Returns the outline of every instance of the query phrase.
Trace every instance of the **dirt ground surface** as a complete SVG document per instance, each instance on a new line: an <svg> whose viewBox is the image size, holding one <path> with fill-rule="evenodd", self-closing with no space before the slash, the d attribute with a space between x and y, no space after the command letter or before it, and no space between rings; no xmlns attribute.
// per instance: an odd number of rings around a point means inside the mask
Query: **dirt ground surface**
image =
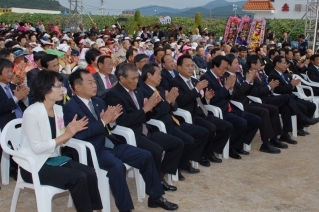
<svg viewBox="0 0 319 212"><path fill-rule="evenodd" d="M269 154L260 152L259 150L261 143L259 134L256 135L252 144L252 149L249 156L243 155L241 160L230 159L224 159L221 164L212 163L210 167L206 167L200 166L200 173L193 175L184 173L186 180L182 182L173 182L178 189L176 192L166 192L165 197L170 201L179 204L178 211L182 212L194 211L201 212L255 211L260 212L267 211L298 212L319 212L319 154L319 125L309 127L310 135L304 137L300 136L294 139L298 140L298 145L289 145L289 148L281 150L281 154ZM20 194L17 209L18 212L30 212L37 211L34 191L30 189L23 189ZM10 211L10 207L15 184L14 180L10 178L10 185L1 185L0 196L1 211L5 212ZM165 211L161 209L152 209L147 207L147 197L141 202L137 201L136 189L134 179L127 179L135 207L135 211ZM68 193L64 193L53 198L53 212L67 212L76 211L74 207L67 209ZM111 211L118 211L112 197L111 202Z"/></svg>

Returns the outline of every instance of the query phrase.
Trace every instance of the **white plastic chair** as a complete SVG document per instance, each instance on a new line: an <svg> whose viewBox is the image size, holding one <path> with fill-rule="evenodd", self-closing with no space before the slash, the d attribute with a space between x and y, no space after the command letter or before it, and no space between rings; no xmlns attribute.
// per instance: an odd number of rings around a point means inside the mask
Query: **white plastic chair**
<svg viewBox="0 0 319 212"><path fill-rule="evenodd" d="M21 145L20 142L21 129L22 119L16 119L9 122L4 128L1 134L0 140L3 151L9 155L25 160L29 163L32 176L33 184L28 183L24 182L22 178L20 173L20 169L18 169L18 174L17 181L12 200L10 212L16 211L16 208L20 191L22 189L27 188L34 189L35 191L37 206L38 211L43 211L48 212L52 211L52 197L57 194L67 192L67 190L65 190L45 185L41 185L39 180L38 173L36 168L36 164L33 158L17 151ZM78 144L71 141L67 145L78 150L80 162L86 164L86 151L84 146ZM72 206L71 198L69 198L68 208ZM12 150L8 144L9 140L14 148Z"/></svg>
<svg viewBox="0 0 319 212"><path fill-rule="evenodd" d="M302 99L313 102L316 106L316 109L314 115L315 118L318 118L319 114L318 115L319 109L318 110L319 104L319 96L314 96L313 90L312 87L318 87L319 89L319 83L311 82L306 81L299 76L294 74L293 77L293 79L301 79L301 82L306 85L298 85L296 86L297 92L292 92L296 95L301 99ZM310 96L306 96L304 92L304 89L308 89L309 90L311 94Z"/></svg>
<svg viewBox="0 0 319 212"><path fill-rule="evenodd" d="M219 117L221 119L223 119L223 115L221 109L218 107L211 105L205 105L206 109L214 114L214 116ZM223 154L218 156L220 157L218 158L223 158L228 159L229 157L229 138L223 150Z"/></svg>
<svg viewBox="0 0 319 212"><path fill-rule="evenodd" d="M296 115L292 115L291 117L292 125L292 133L293 137L297 137L297 119ZM259 103L260 103L261 105L262 101L259 97L251 96L247 96L250 100L254 102ZM274 93L274 95L280 95L275 93Z"/></svg>
<svg viewBox="0 0 319 212"><path fill-rule="evenodd" d="M1 174L2 184L4 185L8 185L9 183L9 176L10 162L10 158L9 154L3 151L2 153L1 160ZM1 129L0 131L0 136L1 134Z"/></svg>
<svg viewBox="0 0 319 212"><path fill-rule="evenodd" d="M164 133L167 133L166 128L163 122L159 120L154 119L150 119L147 123L151 125L156 126L159 130L160 131ZM169 174L168 175L168 183L169 185L173 185L172 180L174 181L178 181L178 170L175 175ZM163 155L164 156L165 152Z"/></svg>
<svg viewBox="0 0 319 212"><path fill-rule="evenodd" d="M244 108L242 103L237 101L231 100L230 99L231 104L235 105L236 107L243 111L244 111ZM248 151L252 150L251 149L251 145L249 143L249 145L244 143L243 146L243 150Z"/></svg>
<svg viewBox="0 0 319 212"><path fill-rule="evenodd" d="M173 112L174 115L182 117L185 121L187 123L192 124L192 117L189 111L182 109L178 108L177 110ZM193 167L197 169L198 169L198 162L193 161L191 162Z"/></svg>

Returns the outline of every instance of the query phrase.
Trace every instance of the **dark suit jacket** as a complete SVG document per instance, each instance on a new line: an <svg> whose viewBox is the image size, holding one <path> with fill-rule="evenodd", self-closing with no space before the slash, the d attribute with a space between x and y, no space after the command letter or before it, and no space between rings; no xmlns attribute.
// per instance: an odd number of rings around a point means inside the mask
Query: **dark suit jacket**
<svg viewBox="0 0 319 212"><path fill-rule="evenodd" d="M145 114L144 110L142 109L144 102L144 96L142 91L138 88L135 89L134 92L138 102L140 109L137 108L130 95L120 83L117 83L114 87L107 92L105 96L105 101L106 105L114 106L118 104L122 105L123 109L123 114L117 118L117 124L130 128L134 131L136 140L138 140L142 135L142 123L146 124L147 121L153 117L153 113L149 112ZM148 130L154 131L158 131L153 126L147 125Z"/></svg>
<svg viewBox="0 0 319 212"><path fill-rule="evenodd" d="M298 75L302 77L299 70L299 67L296 66L293 61L286 60L286 61L289 65L289 70L293 72L293 73Z"/></svg>
<svg viewBox="0 0 319 212"><path fill-rule="evenodd" d="M282 78L276 70L273 70L268 77L268 81L275 80L279 80L279 86L277 86L274 90L275 93L282 94L288 94L293 97L296 97L292 92L294 88L290 82L292 80L292 76L289 74L284 74L284 75L286 82Z"/></svg>
<svg viewBox="0 0 319 212"><path fill-rule="evenodd" d="M104 99L106 92L108 92L109 89L106 89L102 79L99 73L96 73L92 75L96 83L97 87L97 94L96 96L100 98ZM109 80L111 84L111 85L117 81L118 81L117 77L115 75L111 74L109 76Z"/></svg>
<svg viewBox="0 0 319 212"><path fill-rule="evenodd" d="M253 83L252 89L250 93L250 95L258 97L262 99L266 97L270 97L268 96L272 94L273 93L269 90L267 76L259 72L258 73L259 75L261 80L260 80L256 77L254 80L254 85Z"/></svg>
<svg viewBox="0 0 319 212"><path fill-rule="evenodd" d="M211 72L212 71L207 71L201 76L200 80L206 80L210 83L209 84L208 88L214 90L215 94L215 96L210 100L210 104L219 107L222 111L224 113L228 112L228 105L229 101L231 98L231 96L228 90L220 85L215 77ZM221 78L221 81L223 85L223 78Z"/></svg>
<svg viewBox="0 0 319 212"><path fill-rule="evenodd" d="M4 89L0 86L0 128L2 131L4 127L7 123L16 118L14 111L13 113L12 111L18 107L13 99L14 98L8 98L6 93ZM26 108L25 104L21 101L19 101L18 104L21 110L24 111ZM13 95L13 90L17 89L16 88L16 85L10 83L10 88Z"/></svg>
<svg viewBox="0 0 319 212"><path fill-rule="evenodd" d="M319 84L319 72L317 68L313 65L312 64L310 65L309 63L308 70L307 74L310 80L316 82L318 82Z"/></svg>
<svg viewBox="0 0 319 212"><path fill-rule="evenodd" d="M231 99L242 103L246 111L247 106L249 106L249 100L247 97L247 95L249 95L252 89L252 85L251 85L245 81L245 80L241 75L241 74L237 72L236 75L237 80L236 81L233 89L233 93L232 94ZM231 75L227 72L226 71L224 77L226 78L230 76Z"/></svg>
<svg viewBox="0 0 319 212"><path fill-rule="evenodd" d="M27 84L29 88L31 87L32 83L34 80L34 79L38 72L40 72L40 69L39 68L35 68L27 72L26 77L27 75Z"/></svg>
<svg viewBox="0 0 319 212"><path fill-rule="evenodd" d="M161 80L160 87L161 87L165 90L169 91L170 90L169 83L173 78L173 77L170 73L169 71L164 68L163 70L162 68L161 75L162 79ZM179 72L175 70L173 70L173 71L175 75L175 77L179 75Z"/></svg>
<svg viewBox="0 0 319 212"><path fill-rule="evenodd" d="M269 75L274 68L274 66L273 62L269 59L266 65L265 66L264 70L267 75L269 76Z"/></svg>
<svg viewBox="0 0 319 212"><path fill-rule="evenodd" d="M179 91L179 95L176 99L178 106L182 109L189 111L192 114L193 124L194 122L195 115L204 116L206 116L205 115L202 110L198 106L198 102L197 104L196 98L201 97L201 94L195 89L190 90L188 86L182 78L178 75L174 78L174 79L170 81L170 89L173 87L177 87ZM199 81L196 79L191 77L191 82L194 88Z"/></svg>
<svg viewBox="0 0 319 212"><path fill-rule="evenodd" d="M99 115L103 109L106 110L106 106L103 100L99 99L101 98L93 97L91 98L94 108L99 120L96 120L92 113L84 103L81 99L79 99L76 95L62 107L63 109L65 125L66 126L71 122L76 114L78 115L78 120L84 117L87 117L89 122L87 126L89 128L75 134L74 138L86 141L91 143L94 147L97 153L104 148L105 142L105 137L110 138L114 144L122 142L118 140L113 135L109 135L101 120L100 119Z"/></svg>
<svg viewBox="0 0 319 212"><path fill-rule="evenodd" d="M142 33L141 36L140 36L143 41L145 41L149 38L151 38L151 36L148 32L147 35L147 37L144 36L144 33Z"/></svg>
<svg viewBox="0 0 319 212"><path fill-rule="evenodd" d="M156 36L160 39L163 37L164 37L164 35L163 31L159 31L158 34L155 30L153 33L153 37Z"/></svg>
<svg viewBox="0 0 319 212"><path fill-rule="evenodd" d="M156 119L160 120L165 124L167 131L168 132L173 126L177 126L176 125L172 118L172 112L177 110L178 107L176 102L175 101L174 107L165 100L165 90L158 86L156 88L160 94L163 100L159 103L157 105L154 109L153 107L153 114L154 114L153 118ZM146 84L145 83L140 87L143 92L145 98L149 98L153 95L154 91Z"/></svg>
<svg viewBox="0 0 319 212"><path fill-rule="evenodd" d="M205 58L204 60L201 56L195 55L197 56L194 56L193 60L199 68L204 69L208 68L207 67L207 62Z"/></svg>

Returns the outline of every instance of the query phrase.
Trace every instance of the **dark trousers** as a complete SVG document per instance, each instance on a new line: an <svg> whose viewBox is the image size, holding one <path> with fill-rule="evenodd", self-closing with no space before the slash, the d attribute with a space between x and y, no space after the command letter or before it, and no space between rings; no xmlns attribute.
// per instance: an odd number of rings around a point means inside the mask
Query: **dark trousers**
<svg viewBox="0 0 319 212"><path fill-rule="evenodd" d="M92 210L97 210L102 209L102 204L99 192L96 173L94 169L88 166L79 163L72 160L67 163L61 166L52 166L44 164L39 171L39 179L41 185L48 185L62 189L68 189L70 192L75 206L77 211L82 212L92 212ZM25 182L32 183L32 175L27 171L21 168L20 167L22 177Z"/></svg>
<svg viewBox="0 0 319 212"><path fill-rule="evenodd" d="M160 177L161 173L176 174L176 173L184 147L184 143L181 139L171 135L160 132L153 132L149 131L147 137L143 136L136 140L137 146L142 149L149 151L152 155L154 159L155 164ZM162 161L162 155L165 150L165 155Z"/></svg>
<svg viewBox="0 0 319 212"><path fill-rule="evenodd" d="M259 116L261 119L260 132L262 141L268 141L268 139L273 138L277 136L282 134L282 132L279 115L279 111L278 107L272 105L264 104L252 103L254 104L251 104L245 108L246 111Z"/></svg>
<svg viewBox="0 0 319 212"><path fill-rule="evenodd" d="M316 105L313 103L312 102L301 99L295 99L295 102L297 106L301 112L301 114L298 114L297 117L297 129L302 129L304 127L301 122L303 121L300 121L306 118L312 118L316 109Z"/></svg>
<svg viewBox="0 0 319 212"><path fill-rule="evenodd" d="M233 127L231 123L209 114L207 117L204 117L197 115L194 118L194 122L195 124L206 128L209 132L208 142L207 143L204 152L203 151L203 156L208 156L214 153L215 152L219 154L222 154L224 148L233 130Z"/></svg>
<svg viewBox="0 0 319 212"><path fill-rule="evenodd" d="M123 162L133 167L138 168L145 182L146 186L146 193L153 198L157 198L164 194L164 191L159 178L151 153L147 151L130 145L124 144L117 144L114 149L110 149L105 147L99 151L97 155L100 167L105 170L108 171L107 176L109 180L110 187L114 197L117 208L121 211L126 211L134 209L133 203L130 194L127 184L126 179L126 168Z"/></svg>
<svg viewBox="0 0 319 212"><path fill-rule="evenodd" d="M277 106L281 115L281 117L283 125L283 133L293 132L292 131L292 127L291 116L294 115L301 113L295 102L288 94L282 94L284 95L276 96L272 96L262 98L263 103L272 105Z"/></svg>
<svg viewBox="0 0 319 212"><path fill-rule="evenodd" d="M199 162L200 159L207 142L209 132L205 128L198 126L194 124L189 124L184 122L179 125L181 126L173 125L174 126L168 128L168 134L169 134L181 139L184 143L184 147L178 168L185 169L187 165L188 165L190 160L194 161Z"/></svg>
<svg viewBox="0 0 319 212"><path fill-rule="evenodd" d="M254 137L260 125L261 121L261 119L257 116L248 112L239 110L240 109L234 109L232 110L234 111L230 112L223 113L223 119L229 122L233 125L233 131L230 138L230 148L243 148L243 143L247 144L249 145Z"/></svg>

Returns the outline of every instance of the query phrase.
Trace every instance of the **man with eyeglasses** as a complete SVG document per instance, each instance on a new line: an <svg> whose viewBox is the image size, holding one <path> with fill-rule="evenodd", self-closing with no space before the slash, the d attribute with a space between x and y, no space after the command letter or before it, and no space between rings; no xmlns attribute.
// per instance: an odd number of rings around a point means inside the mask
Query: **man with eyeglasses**
<svg viewBox="0 0 319 212"><path fill-rule="evenodd" d="M293 111L297 117L297 127L298 131L304 135L309 134L303 130L304 127L308 127L309 125L313 125L319 122L319 118L312 118L316 109L316 105L313 103L299 98L292 93L296 86L300 84L301 80L299 79L292 79L292 76L289 74L282 74L287 70L288 66L285 57L279 55L275 57L273 61L275 68L270 74L268 78L268 82L275 80L279 80L279 85L273 89L274 93L281 94L288 94L294 101L297 106ZM291 144L295 144L298 142L294 142Z"/></svg>

